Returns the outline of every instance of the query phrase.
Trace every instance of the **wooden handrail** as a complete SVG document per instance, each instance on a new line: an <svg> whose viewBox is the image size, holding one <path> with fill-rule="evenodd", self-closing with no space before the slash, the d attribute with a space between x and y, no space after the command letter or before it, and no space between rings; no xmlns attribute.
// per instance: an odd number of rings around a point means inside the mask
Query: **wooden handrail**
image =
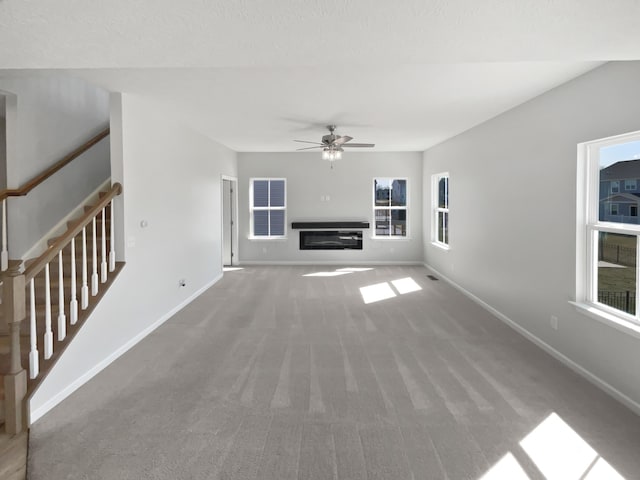
<svg viewBox="0 0 640 480"><path fill-rule="evenodd" d="M122 194L122 187L120 183L115 183L107 194L101 198L98 204L93 207L78 220L76 225L59 238L35 261L24 270L25 282L28 282L44 269L47 264L52 261L65 246L70 243L95 216L105 207L109 204L114 197Z"/></svg>
<svg viewBox="0 0 640 480"><path fill-rule="evenodd" d="M54 164L42 173L30 180L22 186L17 189L7 189L0 191L0 202L10 196L25 196L34 188L43 182L72 161L86 151L110 134L110 129L107 128Z"/></svg>

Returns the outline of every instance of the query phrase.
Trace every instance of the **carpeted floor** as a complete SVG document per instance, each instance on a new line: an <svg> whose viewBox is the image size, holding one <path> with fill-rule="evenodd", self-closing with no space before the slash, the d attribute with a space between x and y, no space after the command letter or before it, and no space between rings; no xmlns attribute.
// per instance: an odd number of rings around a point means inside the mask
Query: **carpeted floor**
<svg viewBox="0 0 640 480"><path fill-rule="evenodd" d="M213 479L236 480L261 479L385 479L591 479L640 478L640 418L534 346L444 282L429 280L423 267L378 267L364 271L338 271L324 267L253 267L227 273L221 281L32 426L28 469L31 480L94 479Z"/></svg>

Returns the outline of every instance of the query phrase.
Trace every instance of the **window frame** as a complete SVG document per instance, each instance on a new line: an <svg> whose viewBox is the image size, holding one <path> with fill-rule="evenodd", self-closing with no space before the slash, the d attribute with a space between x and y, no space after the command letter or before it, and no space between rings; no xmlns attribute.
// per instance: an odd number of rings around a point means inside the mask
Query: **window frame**
<svg viewBox="0 0 640 480"><path fill-rule="evenodd" d="M602 303L598 302L598 238L599 232L636 236L636 300L640 299L640 225L603 221L599 220L600 185L599 162L599 153L601 148L640 140L640 131L629 133L578 144L577 196L578 202L576 238L576 296L574 304L580 311L619 330L640 338L640 305L636 307L635 316Z"/></svg>
<svg viewBox="0 0 640 480"><path fill-rule="evenodd" d="M448 172L441 172L432 175L431 224L431 240L432 244L443 249L448 250L450 249L450 231L449 233L450 209L449 193L450 173ZM439 182L446 177L446 207L440 207L439 202ZM439 219L440 213L444 213L443 218L446 218L447 230L446 238L441 241L439 237Z"/></svg>
<svg viewBox="0 0 640 480"><path fill-rule="evenodd" d="M611 180L610 183L610 192L611 194L616 193L620 193L620 180ZM616 185L615 190L614 189L614 184Z"/></svg>
<svg viewBox="0 0 640 480"><path fill-rule="evenodd" d="M252 177L249 182L249 203L250 225L250 233L249 238L253 240L268 240L287 239L287 179L279 177ZM270 212L275 210L284 211L284 226L282 235L271 235L270 215L268 215L269 221L268 232L269 230L269 235L255 235L254 214L255 211L265 211ZM264 207L258 207L254 206L254 183L257 181L269 181L268 201L269 205ZM284 181L284 206L271 206L271 181Z"/></svg>
<svg viewBox="0 0 640 480"><path fill-rule="evenodd" d="M626 178L624 181L624 185L625 191L633 191L637 190L637 179L627 180Z"/></svg>
<svg viewBox="0 0 640 480"><path fill-rule="evenodd" d="M372 224L373 226L373 231L372 238L378 240L404 240L409 239L410 235L409 212L410 205L409 192L409 180L407 177L391 176L375 176L371 184L372 190L373 218ZM391 186L394 180L400 180L404 181L406 186L405 197L405 206L395 206L391 205L385 206L376 205L376 191L375 186L377 180L388 180ZM405 210L405 235L392 235L391 233L392 229L390 227L388 235L378 234L376 231L376 210L388 210L391 218L391 212L395 210L398 211Z"/></svg>

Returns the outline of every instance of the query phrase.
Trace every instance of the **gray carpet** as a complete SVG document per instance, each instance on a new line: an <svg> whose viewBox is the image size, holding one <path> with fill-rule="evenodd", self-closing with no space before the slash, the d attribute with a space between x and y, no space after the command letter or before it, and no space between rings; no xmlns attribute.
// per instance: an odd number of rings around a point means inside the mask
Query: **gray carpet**
<svg viewBox="0 0 640 480"><path fill-rule="evenodd" d="M32 480L85 479L274 479L430 479L486 479L615 478L614 470L627 479L640 479L640 418L537 348L442 281L431 281L423 267L382 267L334 276L302 276L312 272L332 272L336 268L292 267L253 267L229 273L217 284L35 424L30 434L29 475ZM371 293L396 296L365 305L359 287L378 285ZM408 277L416 282L395 282Z"/></svg>

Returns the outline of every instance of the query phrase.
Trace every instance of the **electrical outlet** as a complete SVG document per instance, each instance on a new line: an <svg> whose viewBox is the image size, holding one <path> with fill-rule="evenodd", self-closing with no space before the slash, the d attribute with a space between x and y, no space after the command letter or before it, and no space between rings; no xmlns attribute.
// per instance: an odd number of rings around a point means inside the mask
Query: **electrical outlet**
<svg viewBox="0 0 640 480"><path fill-rule="evenodd" d="M550 320L550 324L553 330L558 330L559 325L558 318L558 317L554 315L551 315Z"/></svg>

